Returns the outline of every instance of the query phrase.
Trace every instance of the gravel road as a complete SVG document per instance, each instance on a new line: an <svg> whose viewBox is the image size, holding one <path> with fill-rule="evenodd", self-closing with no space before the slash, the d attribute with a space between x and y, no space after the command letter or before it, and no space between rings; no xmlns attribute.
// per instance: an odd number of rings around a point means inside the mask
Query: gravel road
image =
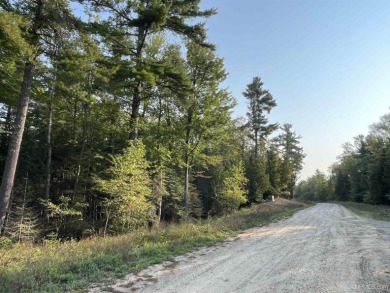
<svg viewBox="0 0 390 293"><path fill-rule="evenodd" d="M176 258L170 262L153 266L136 275L130 275L105 291L101 289L95 289L90 292L134 292L147 293L151 292L168 293L211 293L234 292L246 293L263 292L344 292L348 293L371 292L390 292L390 222L381 222L360 217L339 205L322 203L297 213L291 218L262 227L248 230L236 237L219 245L198 250Z"/></svg>

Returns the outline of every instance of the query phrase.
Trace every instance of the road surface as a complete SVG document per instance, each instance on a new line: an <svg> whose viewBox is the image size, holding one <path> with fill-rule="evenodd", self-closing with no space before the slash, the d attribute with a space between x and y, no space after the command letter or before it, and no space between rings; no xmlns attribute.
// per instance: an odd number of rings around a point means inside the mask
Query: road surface
<svg viewBox="0 0 390 293"><path fill-rule="evenodd" d="M381 222L360 217L339 205L322 203L297 213L291 218L262 227L248 230L236 237L219 245L198 250L179 257L173 261L151 267L136 275L130 275L109 288L92 290L91 292L190 293L214 293L237 292L243 293L288 292L343 292L347 293L372 292L390 292L390 222Z"/></svg>

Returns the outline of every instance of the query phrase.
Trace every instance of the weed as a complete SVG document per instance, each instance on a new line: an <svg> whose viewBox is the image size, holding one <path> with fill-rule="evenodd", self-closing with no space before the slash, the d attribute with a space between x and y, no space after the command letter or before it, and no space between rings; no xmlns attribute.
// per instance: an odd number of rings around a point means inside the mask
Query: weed
<svg viewBox="0 0 390 293"><path fill-rule="evenodd" d="M140 230L126 235L88 239L77 242L56 243L49 242L39 246L32 246L20 244L12 246L4 245L0 250L0 292L24 292L29 293L42 292L82 292L93 282L122 277L131 272L137 272L153 264L160 263L195 248L214 244L236 234L240 231L255 226L259 226L291 215L298 210L306 207L304 204L280 199L276 202L257 205L248 209L244 209L220 218L206 220L196 224L190 223L166 225L151 231Z"/></svg>
<svg viewBox="0 0 390 293"><path fill-rule="evenodd" d="M352 202L336 202L341 205L342 205L348 209L361 216L375 219L376 220L386 221L390 221L390 206L380 205L373 205L360 203Z"/></svg>

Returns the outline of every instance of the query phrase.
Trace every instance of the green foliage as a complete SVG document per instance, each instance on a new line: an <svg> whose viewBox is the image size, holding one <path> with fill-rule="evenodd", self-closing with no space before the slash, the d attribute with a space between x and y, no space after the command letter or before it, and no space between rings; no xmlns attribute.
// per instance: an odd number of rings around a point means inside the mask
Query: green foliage
<svg viewBox="0 0 390 293"><path fill-rule="evenodd" d="M325 174L316 169L316 173L305 181L301 181L298 186L296 192L296 197L306 200L321 201L327 201L332 191L329 189L328 180Z"/></svg>
<svg viewBox="0 0 390 293"><path fill-rule="evenodd" d="M277 129L278 125L276 124L268 124L268 120L265 115L265 112L269 114L273 107L277 106L276 102L268 90L263 90L263 83L260 77L254 77L252 83L248 84L246 90L243 94L249 101L249 112L247 113L248 119L248 124L254 133L255 147L255 158L257 158L259 150L259 145L258 138L262 139L267 137L270 134Z"/></svg>
<svg viewBox="0 0 390 293"><path fill-rule="evenodd" d="M271 145L270 149L267 152L267 174L269 175L269 179L272 189L272 194L276 196L280 194L283 187L281 184L281 179L283 175L281 171L282 164L282 160L275 146Z"/></svg>
<svg viewBox="0 0 390 293"><path fill-rule="evenodd" d="M335 177L334 182L335 180L335 196L336 200L341 201L347 201L349 197L350 187L349 178L348 176L344 174L344 172L340 166L336 166L336 170L333 170L334 175Z"/></svg>
<svg viewBox="0 0 390 293"><path fill-rule="evenodd" d="M273 139L275 144L279 149L282 157L282 161L280 167L280 185L283 192L287 192L286 191L290 193L288 197L292 198L295 185L299 177L299 173L302 169L303 165L303 160L305 157L302 147L299 146L301 137L296 134L292 129L292 124L283 124L280 129L283 132Z"/></svg>
<svg viewBox="0 0 390 293"><path fill-rule="evenodd" d="M243 201L259 202L269 193L279 195L295 184L295 180L299 167L292 173L293 159L287 164L281 148L266 142L267 135L276 128L276 124L269 125L266 116L276 104L271 95L265 90L259 77L247 91L254 111L250 123L233 120L230 113L237 102L222 85L227 75L223 60L206 41L206 29L199 19L214 15L215 9L201 10L199 0L183 1L145 1L85 0L85 22L73 16L67 0L47 1L2 1L0 12L0 131L0 163L4 163L15 114L15 109L26 60L34 61L35 70L27 119L14 188L17 195L5 231L25 230L26 239L31 239L27 227L15 225L30 219L35 232L43 232L34 240L77 239L90 236L124 232L145 226L149 222L182 222L187 216L200 219L234 212ZM25 205L20 202L25 174L29 174L28 198ZM385 160L369 169L386 172L388 166ZM253 132L255 128L258 136L256 156L253 156ZM183 37L171 41L171 34ZM70 274L60 278L72 280ZM389 191L385 187L380 193ZM129 140L137 141L129 145Z"/></svg>
<svg viewBox="0 0 390 293"><path fill-rule="evenodd" d="M19 188L14 189L14 199L8 214L7 225L5 228L4 233L6 235L15 242L33 243L39 239L38 216L32 207L32 199L28 197L32 190L29 187L29 178L24 178L25 183L22 190L19 190Z"/></svg>
<svg viewBox="0 0 390 293"><path fill-rule="evenodd" d="M183 185L184 178L182 170L168 169L166 175L166 185L167 195L163 198L162 209L162 220L168 221L179 222L184 218L184 204L183 206L184 198L184 183Z"/></svg>
<svg viewBox="0 0 390 293"><path fill-rule="evenodd" d="M230 213L238 209L239 205L245 203L247 199L246 196L247 192L245 188L248 181L249 180L245 177L243 163L239 162L237 165L233 165L229 171L229 175L223 181L223 186L217 194L217 204L219 213Z"/></svg>
<svg viewBox="0 0 390 293"><path fill-rule="evenodd" d="M261 158L253 159L249 156L249 161L246 166L245 175L248 179L247 190L248 188L248 193L247 197L249 202L262 202L265 196L272 188L269 182L269 177L266 171L266 166Z"/></svg>
<svg viewBox="0 0 390 293"><path fill-rule="evenodd" d="M25 25L22 17L13 13L9 12L0 11L0 48L1 46L0 55L0 90L1 102L6 104L15 106L17 103L17 98L19 93L23 70L23 61L25 60L24 56L29 56L32 54L32 50L23 37L22 33L21 26Z"/></svg>
<svg viewBox="0 0 390 293"><path fill-rule="evenodd" d="M151 182L147 171L148 163L145 158L145 147L141 141L131 142L128 148L124 149L124 154L112 157L112 165L107 171L108 179L102 179L96 180L100 190L108 195L105 202L107 222L110 221L110 228L119 231L132 229L143 226L146 224L151 206L148 198L152 192L150 188Z"/></svg>
<svg viewBox="0 0 390 293"><path fill-rule="evenodd" d="M9 237L4 237L0 236L0 250L3 249L3 250L8 249L12 248L13 242Z"/></svg>
<svg viewBox="0 0 390 293"><path fill-rule="evenodd" d="M372 125L369 133L366 137L362 135L355 137L353 143L347 143L343 145L344 151L340 157L340 161L331 166L331 174L327 177L323 174L318 172L307 180L299 183L297 190L298 196L304 199L323 201L330 200L347 201L347 200L360 203L375 204L390 204L390 182L389 178L390 170L390 114L386 114L380 118L380 122Z"/></svg>
<svg viewBox="0 0 390 293"><path fill-rule="evenodd" d="M23 33L24 30L22 28L28 25L27 20L23 18L24 17L13 12L0 11L0 31L1 41L5 48L11 50L12 46L20 55L28 57L25 59L27 60L33 56L33 47L27 42Z"/></svg>
<svg viewBox="0 0 390 293"><path fill-rule="evenodd" d="M362 203L348 202L337 202L357 214L364 217L371 218L381 221L386 221L390 222L390 208L389 206L381 205L371 205Z"/></svg>
<svg viewBox="0 0 390 293"><path fill-rule="evenodd" d="M97 283L108 278L117 278L122 277L131 272L136 273L150 265L163 262L196 248L217 243L237 234L241 230L260 225L264 225L290 215L306 206L298 202L278 201L278 202L255 206L249 209L244 209L220 218L211 219L197 225L190 223L162 226L152 231L139 230L128 234L103 238L96 237L78 242L71 241L63 243L50 243L34 246L21 244L4 249L0 248L0 292L4 293L21 291L33 293L42 292L74 292L85 291L91 283ZM0 247L2 242L0 237Z"/></svg>

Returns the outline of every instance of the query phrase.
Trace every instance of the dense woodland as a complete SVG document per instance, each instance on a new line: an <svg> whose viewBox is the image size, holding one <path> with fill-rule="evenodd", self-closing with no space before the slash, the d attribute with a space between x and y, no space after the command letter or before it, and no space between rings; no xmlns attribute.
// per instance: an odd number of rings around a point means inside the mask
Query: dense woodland
<svg viewBox="0 0 390 293"><path fill-rule="evenodd" d="M302 181L298 184L295 196L306 200L325 201L348 201L361 202L369 204L383 204L390 205L390 113L382 116L378 122L371 125L370 130L367 136L361 135L355 137L353 143L347 143L343 145L343 153L339 156L338 161L331 166L329 172L328 176L317 170L315 174L306 180Z"/></svg>
<svg viewBox="0 0 390 293"><path fill-rule="evenodd" d="M231 112L236 103L229 91L221 86L227 75L222 58L217 55L214 45L207 40L204 20L217 12L213 9L201 10L199 0L87 0L81 1L53 0L1 0L0 6L0 176L2 180L0 192L0 225L2 235L17 241L38 241L43 238L66 239L125 232L140 227L156 225L161 221L177 222L226 214L255 202L260 202L269 195L292 197L305 156L291 124L269 124L267 117L277 104L258 76L253 78L242 92L248 103L248 116L244 119L233 119Z"/></svg>

